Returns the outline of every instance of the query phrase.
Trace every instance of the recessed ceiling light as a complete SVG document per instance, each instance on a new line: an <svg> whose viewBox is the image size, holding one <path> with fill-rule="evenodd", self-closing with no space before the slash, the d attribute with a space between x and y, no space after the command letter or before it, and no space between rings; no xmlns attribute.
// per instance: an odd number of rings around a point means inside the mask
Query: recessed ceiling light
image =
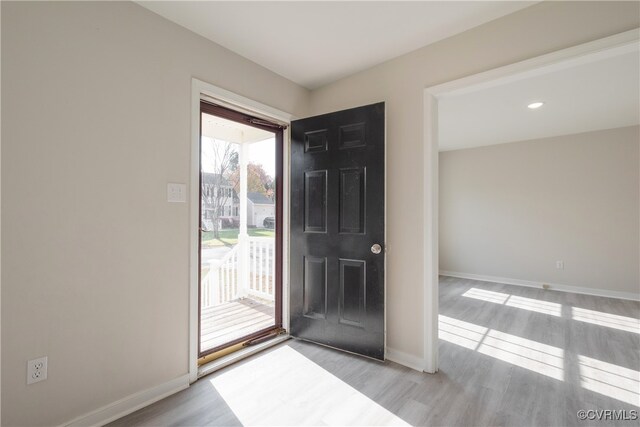
<svg viewBox="0 0 640 427"><path fill-rule="evenodd" d="M544 102L532 102L534 103L530 103L527 107L530 109L537 109L544 105Z"/></svg>

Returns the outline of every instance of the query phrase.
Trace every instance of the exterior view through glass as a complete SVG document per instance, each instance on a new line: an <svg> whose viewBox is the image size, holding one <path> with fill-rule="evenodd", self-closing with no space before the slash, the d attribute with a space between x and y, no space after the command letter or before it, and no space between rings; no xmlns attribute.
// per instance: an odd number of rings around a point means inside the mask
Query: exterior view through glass
<svg viewBox="0 0 640 427"><path fill-rule="evenodd" d="M201 356L223 348L256 333L276 326L276 144L275 133L203 112L201 116L201 161L200 300L200 332L199 351Z"/></svg>

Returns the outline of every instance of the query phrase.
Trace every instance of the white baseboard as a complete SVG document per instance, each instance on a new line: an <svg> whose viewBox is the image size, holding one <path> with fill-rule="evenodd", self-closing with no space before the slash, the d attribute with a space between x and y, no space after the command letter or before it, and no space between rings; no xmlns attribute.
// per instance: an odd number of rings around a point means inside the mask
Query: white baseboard
<svg viewBox="0 0 640 427"><path fill-rule="evenodd" d="M69 427L102 426L106 424L138 410L175 393L189 387L189 375L187 374L146 390L133 394L82 416L62 425Z"/></svg>
<svg viewBox="0 0 640 427"><path fill-rule="evenodd" d="M386 347L385 355L385 359L399 364L421 372L424 372L425 363L424 359L389 347Z"/></svg>
<svg viewBox="0 0 640 427"><path fill-rule="evenodd" d="M640 301L640 294L625 292L583 287L579 287L568 285L549 283L544 284L549 286L548 290L567 292L612 298L629 300ZM439 275L446 276L483 281L520 286L530 287L542 289L544 283L531 281L516 279L483 275L464 273L441 270Z"/></svg>

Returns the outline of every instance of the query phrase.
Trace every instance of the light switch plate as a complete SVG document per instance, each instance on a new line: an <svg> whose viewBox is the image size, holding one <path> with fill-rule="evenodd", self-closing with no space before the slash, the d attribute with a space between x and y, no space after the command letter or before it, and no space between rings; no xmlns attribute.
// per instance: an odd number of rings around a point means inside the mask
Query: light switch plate
<svg viewBox="0 0 640 427"><path fill-rule="evenodd" d="M182 203L186 202L186 184L174 183L167 183L167 201L175 203Z"/></svg>

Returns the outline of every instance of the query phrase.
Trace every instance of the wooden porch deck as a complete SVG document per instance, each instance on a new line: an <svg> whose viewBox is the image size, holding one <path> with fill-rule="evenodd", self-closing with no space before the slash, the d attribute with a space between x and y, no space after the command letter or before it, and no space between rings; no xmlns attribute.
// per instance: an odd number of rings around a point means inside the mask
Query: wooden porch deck
<svg viewBox="0 0 640 427"><path fill-rule="evenodd" d="M203 309L201 313L201 351L205 351L273 325L274 321L275 309L273 303L259 302L250 298L244 298Z"/></svg>

